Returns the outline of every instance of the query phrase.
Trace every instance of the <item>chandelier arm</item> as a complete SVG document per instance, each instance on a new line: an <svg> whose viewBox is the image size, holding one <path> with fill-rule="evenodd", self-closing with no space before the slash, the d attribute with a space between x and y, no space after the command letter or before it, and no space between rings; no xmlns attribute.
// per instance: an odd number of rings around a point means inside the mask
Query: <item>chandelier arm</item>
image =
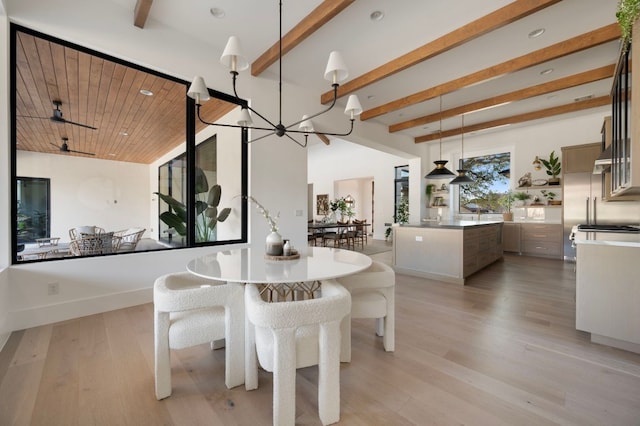
<svg viewBox="0 0 640 426"><path fill-rule="evenodd" d="M332 103L325 109L315 114L306 117L285 127L287 130L301 123L306 120L310 120L323 114L329 111L335 106L337 99L337 91L339 84L335 83L331 86L333 86L333 94L334 94ZM342 135L345 136L347 135Z"/></svg>
<svg viewBox="0 0 640 426"><path fill-rule="evenodd" d="M197 117L203 124L215 126L235 128L246 128L254 130L261 130L270 131L274 133L275 133L273 128L255 127L250 127L233 124L228 124L209 122L203 119L200 115L200 105L196 104Z"/></svg>
<svg viewBox="0 0 640 426"><path fill-rule="evenodd" d="M304 144L301 143L294 138L290 135L285 133L284 137L285 136L288 137L290 139L301 147L304 148L307 146L307 142L308 134L305 134L305 140Z"/></svg>
<svg viewBox="0 0 640 426"><path fill-rule="evenodd" d="M247 141L247 143L252 143L260 140L273 135L275 134L275 131L270 131L270 132L264 135L250 141ZM247 128L253 130L256 128ZM267 130L265 129L258 129L261 130Z"/></svg>
<svg viewBox="0 0 640 426"><path fill-rule="evenodd" d="M351 123L350 129L348 132L342 133L324 132L320 131L315 131L293 130L287 130L287 133L308 134L322 135L333 136L347 136L351 134L353 130L354 124L354 120L350 120L350 125Z"/></svg>

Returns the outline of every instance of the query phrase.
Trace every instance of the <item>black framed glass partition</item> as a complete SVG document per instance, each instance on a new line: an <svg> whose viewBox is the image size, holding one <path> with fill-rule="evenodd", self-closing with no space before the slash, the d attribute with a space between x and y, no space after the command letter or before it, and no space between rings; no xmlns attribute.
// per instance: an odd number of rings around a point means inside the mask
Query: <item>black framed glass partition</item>
<svg viewBox="0 0 640 426"><path fill-rule="evenodd" d="M75 242L79 234L102 233L102 244L110 244L109 249L85 254L97 255L243 242L247 240L247 206L238 195L247 195L247 156L246 131L205 125L195 120L195 104L186 94L189 82L152 70L13 24L11 28L11 126L12 220L13 262L55 259L81 255ZM32 241L24 241L25 232L18 229L25 224L18 176L22 179L44 178L49 181L49 206L46 217L48 227L47 236L60 241L55 256L48 256ZM221 187L217 208L229 208L227 217L212 226L207 221L207 237L198 237L199 200L209 201L198 194L201 171L206 176L208 187ZM209 121L229 120L246 101L210 89L212 100L202 107L200 114ZM159 218L168 208L157 195L169 189L168 182L185 209L183 236ZM134 248L129 244L125 252L118 243L131 240L134 233L138 239Z"/></svg>

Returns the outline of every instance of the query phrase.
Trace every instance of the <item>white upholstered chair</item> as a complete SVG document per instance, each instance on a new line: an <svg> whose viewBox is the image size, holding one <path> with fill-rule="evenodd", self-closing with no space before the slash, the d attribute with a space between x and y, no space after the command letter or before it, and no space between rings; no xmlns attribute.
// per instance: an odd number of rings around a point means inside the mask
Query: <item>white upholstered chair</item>
<svg viewBox="0 0 640 426"><path fill-rule="evenodd" d="M170 349L181 349L210 342L213 350L213 341L225 339L225 383L228 389L244 383L244 344L245 311L244 306L244 285L236 283L228 283L201 278L187 272L166 274L156 279L154 286L154 329L155 351L155 384L156 398L159 400L170 396L172 391L171 378Z"/></svg>
<svg viewBox="0 0 640 426"><path fill-rule="evenodd" d="M340 323L350 310L350 293L332 279L321 283L321 297L308 300L270 303L263 301L255 284L248 284L245 291L245 304L247 315L247 368L246 385L247 389L254 389L258 387L257 365L258 361L265 370L273 373L273 424L280 426L295 425L295 411L296 369L315 365L319 367L318 406L320 419L324 425L338 422L340 417Z"/></svg>
<svg viewBox="0 0 640 426"><path fill-rule="evenodd" d="M352 304L350 316L343 321L342 330L341 362L351 362L351 318L376 318L376 334L383 337L383 344L385 351L392 353L395 349L395 272L390 266L380 262L373 261L370 267L361 272L336 279L342 285L351 292Z"/></svg>

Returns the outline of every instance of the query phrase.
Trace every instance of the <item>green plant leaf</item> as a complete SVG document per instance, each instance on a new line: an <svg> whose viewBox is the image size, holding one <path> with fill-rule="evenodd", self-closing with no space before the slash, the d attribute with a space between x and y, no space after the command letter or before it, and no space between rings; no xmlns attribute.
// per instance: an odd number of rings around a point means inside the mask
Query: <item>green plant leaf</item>
<svg viewBox="0 0 640 426"><path fill-rule="evenodd" d="M198 168L196 168L195 179L195 190L196 194L198 194L205 193L209 191L209 186L207 178L205 174L202 169Z"/></svg>
<svg viewBox="0 0 640 426"><path fill-rule="evenodd" d="M182 219L175 214L171 212L165 211L159 216L160 220L166 224L169 228L173 228L179 235L184 236L186 235L186 228Z"/></svg>
<svg viewBox="0 0 640 426"><path fill-rule="evenodd" d="M217 207L219 205L221 196L221 186L216 184L209 190L208 199L208 205Z"/></svg>
<svg viewBox="0 0 640 426"><path fill-rule="evenodd" d="M206 209L205 214L206 216L210 218L217 218L218 214L218 210L217 207L213 206L210 206Z"/></svg>
<svg viewBox="0 0 640 426"><path fill-rule="evenodd" d="M224 222L227 219L231 212L231 208L224 208L220 213L218 216L217 220L220 222Z"/></svg>
<svg viewBox="0 0 640 426"><path fill-rule="evenodd" d="M156 194L173 209L176 215L184 221L186 221L186 206L181 202L168 195L162 194L158 192L153 193Z"/></svg>
<svg viewBox="0 0 640 426"><path fill-rule="evenodd" d="M206 202L200 200L196 200L195 206L196 208L196 215L200 215L201 214L207 210L208 206Z"/></svg>
<svg viewBox="0 0 640 426"><path fill-rule="evenodd" d="M209 229L214 229L216 226L218 221L216 217L211 217L208 224Z"/></svg>

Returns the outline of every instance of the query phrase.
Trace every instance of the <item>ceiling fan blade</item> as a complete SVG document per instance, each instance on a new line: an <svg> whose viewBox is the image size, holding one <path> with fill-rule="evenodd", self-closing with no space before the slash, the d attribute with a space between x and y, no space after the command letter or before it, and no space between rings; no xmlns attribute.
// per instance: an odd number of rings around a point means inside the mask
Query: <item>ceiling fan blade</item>
<svg viewBox="0 0 640 426"><path fill-rule="evenodd" d="M94 130L97 130L97 128L92 126L67 120L63 118L57 118L51 117L52 121L55 121L65 123L82 127Z"/></svg>
<svg viewBox="0 0 640 426"><path fill-rule="evenodd" d="M87 155L95 156L97 154L93 153L92 153L80 151L69 149L67 149L66 152L76 153L80 154Z"/></svg>
<svg viewBox="0 0 640 426"><path fill-rule="evenodd" d="M49 119L50 117L31 116L28 115L16 115L16 117L20 118L24 118L41 119Z"/></svg>

